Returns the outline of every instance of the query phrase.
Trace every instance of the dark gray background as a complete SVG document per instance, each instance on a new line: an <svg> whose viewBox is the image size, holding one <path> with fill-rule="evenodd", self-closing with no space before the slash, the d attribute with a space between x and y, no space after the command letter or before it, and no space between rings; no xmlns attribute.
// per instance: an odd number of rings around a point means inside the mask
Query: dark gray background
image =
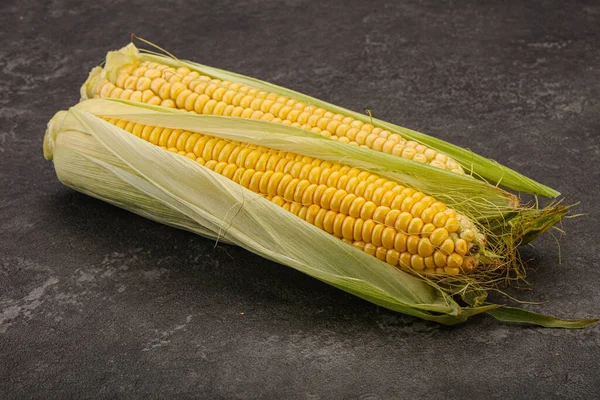
<svg viewBox="0 0 600 400"><path fill-rule="evenodd" d="M85 5L63 0L48 2L2 1L0 23L0 398L165 397L330 399L445 398L591 398L600 396L600 326L571 332L500 323L489 317L477 317L458 327L445 327L384 310L305 276L233 247L217 246L207 240L148 221L63 187L57 180L51 163L42 158L42 138L46 123L55 112L77 102L79 88L90 68L102 62L105 52L126 45L132 32L156 42L179 56L281 84L355 110L371 109L374 115L467 146L560 190L569 202L581 201L578 211L589 215L563 222L568 235L560 241L562 265L554 238L548 235L525 253L536 259L530 278L536 290L519 294L521 299L546 303L526 307L564 317L599 316L598 196L600 192L600 4L596 2L549 2L415 1L392 3L366 1L310 2L289 0L277 2L101 1Z"/></svg>

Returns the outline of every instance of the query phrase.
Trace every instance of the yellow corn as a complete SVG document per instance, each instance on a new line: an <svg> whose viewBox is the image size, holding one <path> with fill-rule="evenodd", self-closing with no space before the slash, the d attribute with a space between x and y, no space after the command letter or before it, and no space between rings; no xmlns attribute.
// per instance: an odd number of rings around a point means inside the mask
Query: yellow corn
<svg viewBox="0 0 600 400"><path fill-rule="evenodd" d="M139 101L151 104L181 109L200 114L209 114L266 120L305 129L344 143L368 148L452 171L456 173L464 174L462 167L447 156L414 141L408 141L399 135L386 130L341 114L337 114L275 93L270 93L237 83L215 79L184 67L178 69L154 62L145 61L135 64L129 64L121 67L113 80L102 80L94 89L94 98L116 98Z"/></svg>
<svg viewBox="0 0 600 400"><path fill-rule="evenodd" d="M195 132L144 125L124 120L107 119L107 121L144 140L197 162L277 204L307 222L392 265L428 273L456 274L469 271L476 266L481 239L472 222L432 197L360 169L296 154L214 137Z"/></svg>

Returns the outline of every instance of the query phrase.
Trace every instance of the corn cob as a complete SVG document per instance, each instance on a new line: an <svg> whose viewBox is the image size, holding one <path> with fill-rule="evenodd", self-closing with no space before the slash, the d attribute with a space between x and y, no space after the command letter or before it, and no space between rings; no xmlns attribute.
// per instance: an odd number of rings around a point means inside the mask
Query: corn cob
<svg viewBox="0 0 600 400"><path fill-rule="evenodd" d="M295 99L226 80L214 79L185 67L175 68L155 62L144 61L124 65L113 75L114 79L103 79L91 88L91 98L111 98L135 101L185 110L193 113L258 119L305 129L340 142L372 149L462 174L464 170L458 163L445 155L412 140L407 140L398 134L355 119L353 117L333 112Z"/></svg>
<svg viewBox="0 0 600 400"><path fill-rule="evenodd" d="M389 264L429 274L457 274L470 271L477 265L479 250L483 247L484 239L470 220L430 196L363 170L296 154L218 138L199 133L147 125L121 119L106 119L112 124L161 148L191 159L271 201L304 220Z"/></svg>

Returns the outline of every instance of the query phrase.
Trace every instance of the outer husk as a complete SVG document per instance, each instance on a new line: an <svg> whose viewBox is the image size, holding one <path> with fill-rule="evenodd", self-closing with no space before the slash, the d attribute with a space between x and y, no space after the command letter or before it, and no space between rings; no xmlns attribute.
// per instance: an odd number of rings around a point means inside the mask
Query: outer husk
<svg viewBox="0 0 600 400"><path fill-rule="evenodd" d="M324 150L313 149L312 138L268 131L269 123L228 118L164 112L102 100L91 100L58 114L50 121L44 142L45 158L52 159L59 179L71 187L157 221L198 233L203 236L235 244L281 264L289 266L341 289L386 308L444 324L457 324L478 313L488 313L498 319L513 322L528 322L544 326L575 328L585 327L597 320L564 320L486 303L485 292L475 287L462 299L471 304L463 307L444 290L433 282L402 271L360 251L300 219L265 199L189 159L161 149L102 120L99 116L128 115L148 124L189 129L227 138L245 135L255 141L261 129L268 132L261 143L276 144L302 154ZM380 165L381 172L388 170Z"/></svg>

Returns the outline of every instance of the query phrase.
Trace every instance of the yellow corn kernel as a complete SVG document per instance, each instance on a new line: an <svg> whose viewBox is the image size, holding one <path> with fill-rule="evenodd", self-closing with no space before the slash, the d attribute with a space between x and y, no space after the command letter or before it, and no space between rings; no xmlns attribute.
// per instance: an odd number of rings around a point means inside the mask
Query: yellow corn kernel
<svg viewBox="0 0 600 400"><path fill-rule="evenodd" d="M426 268L427 269L434 271L436 267L435 263L432 256L426 256L428 257L424 257L424 260Z"/></svg>
<svg viewBox="0 0 600 400"><path fill-rule="evenodd" d="M408 252L412 254L417 254L418 252L418 248L420 240L418 236L414 236L412 235L407 237L406 246Z"/></svg>
<svg viewBox="0 0 600 400"><path fill-rule="evenodd" d="M411 268L411 254L406 252L404 252L400 254L399 261L399 265L404 268L409 269L407 268Z"/></svg>
<svg viewBox="0 0 600 400"><path fill-rule="evenodd" d="M409 224L413 218L413 217L410 213L406 212L402 212L397 218L395 225L395 228L400 232L408 233L408 228Z"/></svg>
<svg viewBox="0 0 600 400"><path fill-rule="evenodd" d="M454 241L451 239L446 239L439 247L441 252L446 255L451 255L454 251Z"/></svg>
<svg viewBox="0 0 600 400"><path fill-rule="evenodd" d="M455 250L459 255L464 256L467 254L468 249L466 241L463 239L459 239L455 241Z"/></svg>
<svg viewBox="0 0 600 400"><path fill-rule="evenodd" d="M460 268L463 262L463 257L461 256L457 253L452 253L452 254L448 256L447 263L448 267L451 268Z"/></svg>
<svg viewBox="0 0 600 400"><path fill-rule="evenodd" d="M423 257L417 254L413 254L411 257L411 267L416 270L419 271L423 270L425 267L425 265Z"/></svg>
<svg viewBox="0 0 600 400"><path fill-rule="evenodd" d="M453 217L450 217L446 222L445 227L448 232L453 233L458 231L460 227L460 225L457 219Z"/></svg>
<svg viewBox="0 0 600 400"><path fill-rule="evenodd" d="M422 229L424 225L423 221L419 218L413 218L410 222L407 230L408 234L413 235L417 235L421 234Z"/></svg>
<svg viewBox="0 0 600 400"><path fill-rule="evenodd" d="M434 218L436 214L436 210L434 208L428 207L421 213L420 217L423 221L425 223L432 223Z"/></svg>
<svg viewBox="0 0 600 400"><path fill-rule="evenodd" d="M441 246L444 241L449 238L449 234L447 230L443 228L436 228L432 233L429 238L429 239L434 246Z"/></svg>
<svg viewBox="0 0 600 400"><path fill-rule="evenodd" d="M456 268L446 267L445 269L444 267L444 272L449 275L458 275L460 272L460 268Z"/></svg>
<svg viewBox="0 0 600 400"><path fill-rule="evenodd" d="M423 257L427 257L432 255L433 254L435 249L431 242L426 238L422 238L419 240L418 249L418 254Z"/></svg>
<svg viewBox="0 0 600 400"><path fill-rule="evenodd" d="M421 235L424 237L430 237L430 235L434 232L436 228L435 227L432 223L429 223L424 225L421 231Z"/></svg>
<svg viewBox="0 0 600 400"><path fill-rule="evenodd" d="M434 217L432 221L433 223L436 227L441 228L445 226L446 222L448 219L448 215L443 212L438 212Z"/></svg>
<svg viewBox="0 0 600 400"><path fill-rule="evenodd" d="M447 265L447 256L439 250L436 250L433 255L433 259L436 266L439 267L443 267Z"/></svg>
<svg viewBox="0 0 600 400"><path fill-rule="evenodd" d="M399 261L400 254L396 250L392 249L388 249L386 253L386 262L391 265L394 266L398 265Z"/></svg>

